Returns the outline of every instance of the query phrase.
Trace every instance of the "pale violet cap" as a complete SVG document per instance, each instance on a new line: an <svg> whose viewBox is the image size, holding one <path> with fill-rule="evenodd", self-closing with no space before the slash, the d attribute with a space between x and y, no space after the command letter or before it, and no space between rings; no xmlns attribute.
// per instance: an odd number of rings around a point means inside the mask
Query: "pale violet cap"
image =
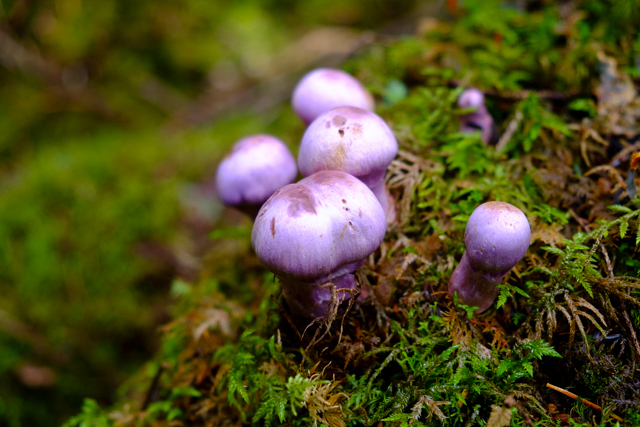
<svg viewBox="0 0 640 427"><path fill-rule="evenodd" d="M470 261L473 266L486 272L499 272L511 269L526 253L530 245L531 233L529 222L522 211L509 203L495 201L485 203L476 208L470 217L465 230L465 237L466 251Z"/></svg>
<svg viewBox="0 0 640 427"><path fill-rule="evenodd" d="M241 139L234 145L230 153L220 162L216 174L216 184L218 195L225 205L237 207L262 205L274 192L285 185L292 183L296 179L297 171L295 159L285 144L274 136L263 134L257 134Z"/></svg>
<svg viewBox="0 0 640 427"><path fill-rule="evenodd" d="M370 187L376 185L384 178L387 168L398 152L398 144L393 132L382 118L370 111L354 107L338 107L324 113L319 116L309 125L302 138L298 156L298 165L302 175L307 176L322 170L338 170L349 173L362 181Z"/></svg>
<svg viewBox="0 0 640 427"><path fill-rule="evenodd" d="M294 89L292 96L292 106L297 115L307 124L311 123L319 115L334 108L342 106L352 106L373 111L375 106L373 97L356 78L341 70L328 68L319 68L308 73L300 80Z"/></svg>
<svg viewBox="0 0 640 427"><path fill-rule="evenodd" d="M252 244L258 257L265 267L280 277L316 283L323 283L333 278L355 271L367 256L375 251L383 241L386 230L385 215L379 202L369 188L351 175L338 171L322 171L280 189L263 205L256 217L252 233Z"/></svg>
<svg viewBox="0 0 640 427"><path fill-rule="evenodd" d="M466 108L479 107L485 104L485 97L483 92L476 88L469 88L464 90L458 98L457 103L460 108Z"/></svg>

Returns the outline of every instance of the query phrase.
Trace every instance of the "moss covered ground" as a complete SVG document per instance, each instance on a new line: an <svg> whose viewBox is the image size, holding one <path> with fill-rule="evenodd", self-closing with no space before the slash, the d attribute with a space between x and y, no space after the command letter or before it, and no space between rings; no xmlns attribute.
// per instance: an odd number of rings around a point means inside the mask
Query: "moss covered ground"
<svg viewBox="0 0 640 427"><path fill-rule="evenodd" d="M250 246L251 225L224 211L192 273L171 282L171 320L162 327L158 353L122 385L115 405L102 405L90 398L66 426L112 426L325 425L329 426L430 425L457 426L640 425L639 367L640 363L640 262L636 253L640 238L636 169L640 157L639 6L637 1L586 1L530 2L525 9L493 1L450 2L446 19L422 19L414 36L382 37L356 52L342 65L371 89L378 102L377 112L388 121L399 140L401 150L389 169L386 181L400 209L399 221L390 226L382 246L357 273L364 299L330 321L307 322L291 318L280 300L277 280L261 267ZM505 277L496 304L480 315L447 294L448 279L463 253L465 222L477 205L490 200L506 201L522 209L532 226L532 242L526 257ZM492 145L484 145L478 134L459 134L456 98L465 86L482 88L498 128ZM153 176L162 184L163 171L182 170L175 162L203 162L200 147L209 147L195 131L185 131L173 144L191 141L194 150L176 160L170 147L143 155L148 174L122 167L142 182ZM282 101L261 118L241 117L221 139L245 131L269 131L298 139L303 129ZM127 225L132 236L159 235L146 229L158 218L167 218L158 225L180 223L180 214L167 207L165 214ZM133 188L131 197L143 206L161 202L163 193L137 198ZM97 165L96 180L111 180ZM76 189L82 197L91 197L90 188ZM75 164L62 158L55 168ZM109 213L108 198L100 212Z"/></svg>
<svg viewBox="0 0 640 427"><path fill-rule="evenodd" d="M640 311L637 246L640 242L636 177L640 108L638 90L638 11L636 3L574 2L545 6L527 13L488 2L468 2L452 22L424 20L416 36L382 41L358 53L343 66L369 87L380 102L378 112L391 124L402 148L389 169L387 183L400 207L399 221L390 227L382 246L357 273L365 299L330 321L307 322L291 318L279 300L279 283L260 266L250 247L250 225L214 229L214 246L205 258L198 281L175 281L171 287L177 299L174 320L163 327L162 352L123 389L122 403L113 412L101 412L90 400L69 426L91 419L106 425L428 425L611 425L640 423L638 380ZM449 278L464 249L463 236L466 219L478 204L492 200L511 202L528 214L533 236L529 252L503 282L497 302L481 315L452 299L446 291ZM501 134L491 146L484 145L477 134L458 134L456 99L465 85L483 88ZM552 385L578 395L577 400L548 386Z"/></svg>

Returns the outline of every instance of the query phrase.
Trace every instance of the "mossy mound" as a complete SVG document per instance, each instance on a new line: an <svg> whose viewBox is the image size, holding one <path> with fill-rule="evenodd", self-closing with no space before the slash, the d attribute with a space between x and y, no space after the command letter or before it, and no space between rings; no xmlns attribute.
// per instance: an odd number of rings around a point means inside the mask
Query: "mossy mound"
<svg viewBox="0 0 640 427"><path fill-rule="evenodd" d="M174 282L176 320L163 328L163 347L156 359L123 387L121 403L109 414L87 400L83 412L66 425L198 425L446 425L614 425L621 418L631 424L640 422L637 367L640 362L640 262L638 258L640 203L637 197L635 171L638 162L640 105L638 94L638 2L583 1L524 12L499 7L497 2L469 2L452 23L425 21L416 37L377 43L344 65L381 99L379 110L397 135L402 150L389 169L387 183L399 206L399 222L391 226L381 247L357 273L364 299L331 321L308 322L291 318L278 299L279 284L259 264L249 245L250 228L214 230L215 241L198 283ZM532 243L524 259L505 277L496 304L480 315L448 296L448 279L464 250L463 235L467 218L479 204L492 200L508 201L526 213L532 226ZM483 88L501 136L489 147L475 134L459 134L455 101L465 85ZM547 386L561 387L584 399L576 401Z"/></svg>

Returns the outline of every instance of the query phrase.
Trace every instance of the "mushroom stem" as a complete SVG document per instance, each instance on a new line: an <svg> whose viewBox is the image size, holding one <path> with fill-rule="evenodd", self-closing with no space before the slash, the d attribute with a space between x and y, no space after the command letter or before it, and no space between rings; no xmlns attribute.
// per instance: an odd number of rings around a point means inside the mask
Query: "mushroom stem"
<svg viewBox="0 0 640 427"><path fill-rule="evenodd" d="M331 283L337 289L357 289L357 283L354 274L349 273L333 278L327 282L322 284L306 282L279 277L282 287L282 294L292 314L299 316L315 318L324 317L331 302L332 298L331 288L322 286ZM350 293L343 291L338 291L338 298L340 304L350 298Z"/></svg>
<svg viewBox="0 0 640 427"><path fill-rule="evenodd" d="M502 280L505 275L509 272L511 268L498 272L487 272L474 267L469 258L466 251L453 273L450 280L448 291L451 295L456 291L460 302L470 306L478 306L477 312L479 313L489 308L497 296L498 292L497 286Z"/></svg>
<svg viewBox="0 0 640 427"><path fill-rule="evenodd" d="M387 223L391 224L395 222L396 216L396 210L395 201L389 192L384 183L384 178L377 183L369 187L376 197L380 203L385 213Z"/></svg>
<svg viewBox="0 0 640 427"><path fill-rule="evenodd" d="M460 131L464 133L471 133L479 130L481 133L481 138L483 142L487 144L491 141L493 132L493 118L489 113L485 105L480 105L476 111L465 115L461 117Z"/></svg>

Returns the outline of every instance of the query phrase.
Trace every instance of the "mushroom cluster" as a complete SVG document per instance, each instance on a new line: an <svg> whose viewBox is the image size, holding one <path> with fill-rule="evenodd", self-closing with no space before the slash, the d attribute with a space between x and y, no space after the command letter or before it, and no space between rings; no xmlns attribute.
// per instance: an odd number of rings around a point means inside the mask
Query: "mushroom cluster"
<svg viewBox="0 0 640 427"><path fill-rule="evenodd" d="M498 292L497 286L503 278L527 252L530 242L531 235L530 226L526 217L523 212L511 204L503 202L487 202L475 209L468 221L465 231L465 239L466 251L451 277L448 289L449 294L457 293L458 298L465 304L478 307L476 311L481 312L489 308L497 296Z"/></svg>
<svg viewBox="0 0 640 427"><path fill-rule="evenodd" d="M218 168L216 180L219 195L226 205L235 207L255 218L251 241L260 262L278 277L282 285L282 294L292 314L310 318L318 318L336 312L339 305L356 293L358 288L354 273L379 246L384 238L387 223L395 219L395 205L384 185L386 170L398 151L397 139L385 121L373 112L373 98L353 76L338 70L318 69L306 75L295 88L292 99L293 108L308 126L302 138L298 158L299 171L305 178L293 185L297 172L295 159L281 140L269 135L255 135L239 140ZM465 231L466 251L451 278L448 293L457 295L463 303L478 307L478 311L485 311L494 301L500 281L528 250L531 233L527 219L519 209L505 202L488 202L478 207L471 215ZM461 131L481 130L483 140L488 141L492 131L493 121L484 104L484 95L479 90L471 88L462 93L458 101L459 107L477 109L461 117Z"/></svg>
<svg viewBox="0 0 640 427"><path fill-rule="evenodd" d="M358 289L354 273L379 246L384 238L387 222L393 220L395 208L384 186L384 178L388 166L399 150L396 138L384 120L375 114L373 97L354 77L340 70L321 68L306 74L297 85L292 96L292 106L308 127L301 141L298 163L304 179L293 185L297 172L295 160L284 144L276 138L268 135L254 135L238 141L228 156L220 163L216 177L218 193L224 204L238 208L254 218L252 244L261 263L281 280L283 297L292 314L313 318L321 317L333 312Z"/></svg>

